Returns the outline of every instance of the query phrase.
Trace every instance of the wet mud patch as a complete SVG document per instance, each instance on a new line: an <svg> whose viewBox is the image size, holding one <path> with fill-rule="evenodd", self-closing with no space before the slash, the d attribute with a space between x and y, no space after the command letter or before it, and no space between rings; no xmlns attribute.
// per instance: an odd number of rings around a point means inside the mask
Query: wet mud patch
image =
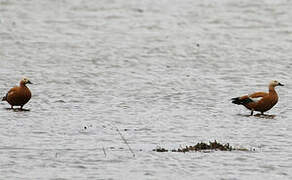
<svg viewBox="0 0 292 180"><path fill-rule="evenodd" d="M209 143L202 142L198 143L195 145L191 146L187 146L183 148L174 149L170 150L160 147L153 149L153 151L160 152L183 152L200 151L206 152L209 151L235 151L233 150L240 151L255 151L254 149L240 148L233 147L228 144L230 143L222 144L220 143L215 140L214 142L209 141Z"/></svg>
<svg viewBox="0 0 292 180"><path fill-rule="evenodd" d="M249 115L237 114L238 116L247 117L254 117L266 119L273 119L277 116L275 115L261 114L259 113L254 115Z"/></svg>
<svg viewBox="0 0 292 180"><path fill-rule="evenodd" d="M15 112L20 112L25 111L23 112L27 111L30 111L30 109L26 109L22 108L23 109L19 108L4 108L7 110L11 110Z"/></svg>
<svg viewBox="0 0 292 180"><path fill-rule="evenodd" d="M261 114L255 114L254 116L260 118L269 119L273 119L277 116L275 115Z"/></svg>

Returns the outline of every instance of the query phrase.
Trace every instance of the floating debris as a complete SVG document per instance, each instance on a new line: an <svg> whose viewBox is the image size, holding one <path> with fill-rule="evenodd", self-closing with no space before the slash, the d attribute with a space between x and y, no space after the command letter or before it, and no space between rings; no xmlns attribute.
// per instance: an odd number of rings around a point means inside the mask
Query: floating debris
<svg viewBox="0 0 292 180"><path fill-rule="evenodd" d="M65 103L65 101L61 99L57 100L56 99L55 103Z"/></svg>
<svg viewBox="0 0 292 180"><path fill-rule="evenodd" d="M202 142L195 144L197 145L191 146L186 146L185 148L181 148L172 150L171 151L172 152L181 152L198 151L204 151L211 150L218 151L216 150L225 151L230 151L234 150L241 151L249 151L248 149L244 148L235 148L229 145L229 143L223 144L219 143L215 140L214 142L209 141L209 144ZM164 148L159 147L155 149L153 149L153 151L160 152L166 152L170 151Z"/></svg>
<svg viewBox="0 0 292 180"><path fill-rule="evenodd" d="M164 148L159 147L155 149L153 149L153 151L160 152L168 152L168 150Z"/></svg>

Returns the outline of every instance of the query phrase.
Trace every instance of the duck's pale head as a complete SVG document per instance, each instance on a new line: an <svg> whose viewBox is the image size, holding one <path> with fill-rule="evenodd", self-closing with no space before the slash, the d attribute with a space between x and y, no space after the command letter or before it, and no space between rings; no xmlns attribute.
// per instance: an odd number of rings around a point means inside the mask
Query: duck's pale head
<svg viewBox="0 0 292 180"><path fill-rule="evenodd" d="M27 84L32 84L32 82L27 78L23 78L20 82L20 84L26 85Z"/></svg>
<svg viewBox="0 0 292 180"><path fill-rule="evenodd" d="M274 86L272 87L281 86L285 86L279 82L275 80L274 80L270 82L269 86Z"/></svg>

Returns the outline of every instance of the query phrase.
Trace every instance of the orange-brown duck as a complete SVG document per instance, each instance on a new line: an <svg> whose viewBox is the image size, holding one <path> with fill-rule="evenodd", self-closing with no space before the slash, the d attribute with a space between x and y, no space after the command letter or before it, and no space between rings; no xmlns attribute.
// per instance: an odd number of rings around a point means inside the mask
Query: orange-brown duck
<svg viewBox="0 0 292 180"><path fill-rule="evenodd" d="M29 89L26 85L27 84L32 84L29 79L25 78L24 78L20 81L20 85L18 86L16 86L10 89L6 95L2 98L2 101L6 101L10 104L12 109L13 109L13 106L20 106L20 109L22 109L25 104L29 101L31 97L31 93Z"/></svg>
<svg viewBox="0 0 292 180"><path fill-rule="evenodd" d="M261 114L271 109L278 101L278 96L275 90L275 87L278 86L284 86L284 85L277 81L271 81L269 85L269 93L263 92L257 92L252 94L234 98L230 99L232 100L232 103L245 106L247 109L251 110L251 115L253 115L253 112L256 111L261 112Z"/></svg>

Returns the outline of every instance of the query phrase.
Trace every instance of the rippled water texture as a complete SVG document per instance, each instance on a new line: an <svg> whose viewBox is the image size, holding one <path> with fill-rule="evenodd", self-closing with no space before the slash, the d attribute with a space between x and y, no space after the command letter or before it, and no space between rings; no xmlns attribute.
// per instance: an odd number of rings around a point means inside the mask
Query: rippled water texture
<svg viewBox="0 0 292 180"><path fill-rule="evenodd" d="M33 94L31 101L24 107L31 111L18 111L6 110L10 106L5 102L0 102L0 179L292 179L292 133L291 90L292 2L285 0L261 0L257 1L211 0L101 0L97 1L81 0L0 0L0 91L3 95L25 75L35 84L29 86ZM287 86L276 88L280 98L277 105L267 113L275 118L247 117L250 112L242 107L230 103L230 98L256 91L267 91L267 83L274 78ZM246 152L236 151L228 152L158 153L151 150L159 146L170 149L214 139L237 147L254 148L256 151ZM119 132L129 144L135 156L129 150Z"/></svg>

